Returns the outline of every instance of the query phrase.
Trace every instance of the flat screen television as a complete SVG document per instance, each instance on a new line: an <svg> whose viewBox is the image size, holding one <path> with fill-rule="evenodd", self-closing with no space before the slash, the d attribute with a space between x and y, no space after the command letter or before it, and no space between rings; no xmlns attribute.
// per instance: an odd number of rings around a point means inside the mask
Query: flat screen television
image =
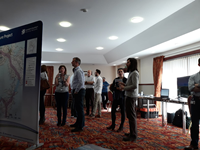
<svg viewBox="0 0 200 150"><path fill-rule="evenodd" d="M187 76L183 77L178 77L177 80L177 85L178 91L177 89L178 98L182 97L187 98L188 98L189 94L190 96L190 91L188 89L188 81L190 76Z"/></svg>

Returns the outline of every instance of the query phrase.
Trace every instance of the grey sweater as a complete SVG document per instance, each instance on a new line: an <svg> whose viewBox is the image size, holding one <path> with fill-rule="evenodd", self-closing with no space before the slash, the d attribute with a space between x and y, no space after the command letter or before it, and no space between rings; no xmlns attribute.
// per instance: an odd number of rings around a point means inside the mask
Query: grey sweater
<svg viewBox="0 0 200 150"><path fill-rule="evenodd" d="M139 80L139 75L138 71L134 70L136 71L134 71L130 73L129 74L127 81L124 88L125 92L125 96L133 98L134 97L138 97L138 90L139 86L138 88Z"/></svg>

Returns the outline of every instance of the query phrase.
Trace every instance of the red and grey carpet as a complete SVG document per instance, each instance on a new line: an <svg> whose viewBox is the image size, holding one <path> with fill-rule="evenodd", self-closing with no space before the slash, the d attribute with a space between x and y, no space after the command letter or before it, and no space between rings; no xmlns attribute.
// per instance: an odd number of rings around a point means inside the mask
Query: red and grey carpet
<svg viewBox="0 0 200 150"><path fill-rule="evenodd" d="M171 149L182 149L190 143L190 135L182 134L182 129L177 127L171 126L161 127L161 118L151 119L148 122L147 119L137 118L138 138L136 142L126 142L122 141L125 132L128 133L129 131L129 126L128 121L129 120L125 119L124 130L121 132L112 131L105 128L111 124L111 113L106 111L102 111L102 118L91 118L87 116L85 118L85 126L83 131L76 133L72 133L69 125L75 123L75 118L70 118L70 108L68 111L67 124L62 127L57 127L57 120L56 111L52 108L46 108L46 119L45 124L40 126L39 137L39 142L45 144L41 147L37 149L42 150L47 150L51 149L58 150L62 149L65 150L71 150L87 144L92 144L106 148L116 150L136 150ZM6 137L0 136L0 150L22 150L32 146L26 142L20 141ZM121 117L119 112L117 112L116 129L117 130L119 126Z"/></svg>

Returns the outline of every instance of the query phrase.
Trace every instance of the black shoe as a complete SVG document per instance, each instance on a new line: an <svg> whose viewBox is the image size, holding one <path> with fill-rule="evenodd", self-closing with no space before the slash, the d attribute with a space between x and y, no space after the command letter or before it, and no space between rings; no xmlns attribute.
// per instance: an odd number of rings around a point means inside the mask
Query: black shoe
<svg viewBox="0 0 200 150"><path fill-rule="evenodd" d="M123 131L123 127L120 126L118 130L116 131L119 132Z"/></svg>
<svg viewBox="0 0 200 150"><path fill-rule="evenodd" d="M188 146L187 146L183 149L186 150L198 150L198 146L194 146L190 145Z"/></svg>
<svg viewBox="0 0 200 150"><path fill-rule="evenodd" d="M72 125L69 126L71 127L76 127L76 124L72 124Z"/></svg>
<svg viewBox="0 0 200 150"><path fill-rule="evenodd" d="M107 127L107 129L111 129L114 130L115 126L110 125L112 126Z"/></svg>
<svg viewBox="0 0 200 150"><path fill-rule="evenodd" d="M132 137L128 136L130 137L125 137L124 136L123 141L131 141L136 142L136 139Z"/></svg>
<svg viewBox="0 0 200 150"><path fill-rule="evenodd" d="M61 126L64 126L65 124L66 123L62 123Z"/></svg>
<svg viewBox="0 0 200 150"><path fill-rule="evenodd" d="M61 123L57 123L57 126L61 126Z"/></svg>
<svg viewBox="0 0 200 150"><path fill-rule="evenodd" d="M124 135L129 137L130 135L130 133L125 133Z"/></svg>
<svg viewBox="0 0 200 150"><path fill-rule="evenodd" d="M84 130L81 128L76 128L70 131L73 132L80 132Z"/></svg>

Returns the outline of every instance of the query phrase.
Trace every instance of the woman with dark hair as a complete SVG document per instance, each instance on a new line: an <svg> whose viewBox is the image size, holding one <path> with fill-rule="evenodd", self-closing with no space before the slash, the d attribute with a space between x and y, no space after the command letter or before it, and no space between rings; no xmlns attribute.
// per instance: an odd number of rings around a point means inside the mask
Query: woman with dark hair
<svg viewBox="0 0 200 150"><path fill-rule="evenodd" d="M59 73L56 75L55 82L56 88L55 92L55 96L57 105L57 113L58 121L57 126L64 126L66 122L67 112L67 108L69 93L69 87L68 89L70 82L70 77L71 76L67 75L67 70L65 66L64 65L60 65L58 71L59 69ZM62 124L61 122L61 106L63 109L63 113Z"/></svg>
<svg viewBox="0 0 200 150"><path fill-rule="evenodd" d="M39 124L43 124L45 121L45 109L44 100L44 96L46 92L46 89L42 90L40 92L40 105L39 109L40 113L40 117ZM42 65L41 68L41 77L40 75L41 79L42 80L46 80L44 79L48 80L47 69L46 65Z"/></svg>
<svg viewBox="0 0 200 150"><path fill-rule="evenodd" d="M126 84L120 82L120 88L125 91L126 101L126 111L127 117L129 121L129 123L130 133L126 133L124 134L128 137L123 138L124 141L136 141L137 137L137 123L136 106L136 102L138 94L139 75L139 73L137 67L137 60L134 58L128 58L127 60L126 67L127 65L127 70L129 73L129 75Z"/></svg>

